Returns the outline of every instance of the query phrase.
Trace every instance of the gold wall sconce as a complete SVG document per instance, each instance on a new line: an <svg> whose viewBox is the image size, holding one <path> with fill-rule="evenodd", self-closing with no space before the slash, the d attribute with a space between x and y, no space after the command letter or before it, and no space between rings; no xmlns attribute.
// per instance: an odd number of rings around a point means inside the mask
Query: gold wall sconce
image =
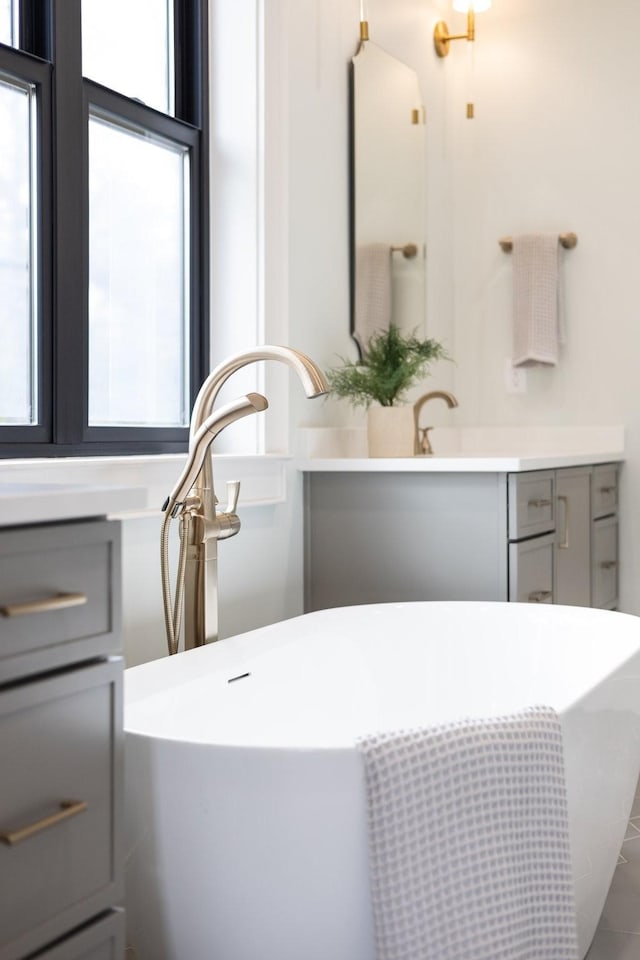
<svg viewBox="0 0 640 960"><path fill-rule="evenodd" d="M443 59L449 54L451 41L462 39L469 41L475 41L475 14L488 9L491 5L491 0L453 0L453 6L454 10L467 13L467 32L460 34L450 34L447 24L442 20L437 22L434 29L434 45L437 55Z"/></svg>

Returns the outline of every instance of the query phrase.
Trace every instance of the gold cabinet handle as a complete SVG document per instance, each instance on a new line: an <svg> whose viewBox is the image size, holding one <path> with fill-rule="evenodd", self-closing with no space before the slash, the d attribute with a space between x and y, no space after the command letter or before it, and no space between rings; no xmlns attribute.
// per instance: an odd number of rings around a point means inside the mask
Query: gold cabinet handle
<svg viewBox="0 0 640 960"><path fill-rule="evenodd" d="M539 603L543 602L552 597L552 590L540 590L532 592L528 596L528 602L535 603Z"/></svg>
<svg viewBox="0 0 640 960"><path fill-rule="evenodd" d="M558 549L569 549L569 498L565 495L558 495L557 500L563 504L564 510L564 528L562 537L558 544Z"/></svg>
<svg viewBox="0 0 640 960"><path fill-rule="evenodd" d="M37 613L42 613L55 611L85 604L88 600L87 595L83 593L60 593L53 596L37 600L0 606L0 614L5 617L14 617Z"/></svg>
<svg viewBox="0 0 640 960"><path fill-rule="evenodd" d="M599 565L602 569L607 570L615 569L618 565L617 561L613 560L606 561L601 561Z"/></svg>
<svg viewBox="0 0 640 960"><path fill-rule="evenodd" d="M546 508L551 506L551 499L532 499L528 501L528 507L538 509L542 508Z"/></svg>
<svg viewBox="0 0 640 960"><path fill-rule="evenodd" d="M614 486L603 486L599 488L599 492L602 494L607 495L615 492L616 487Z"/></svg>
<svg viewBox="0 0 640 960"><path fill-rule="evenodd" d="M65 800L59 802L60 810L33 823L16 830L0 834L0 842L12 846L21 842L44 830L54 826L86 810L88 806L87 801Z"/></svg>

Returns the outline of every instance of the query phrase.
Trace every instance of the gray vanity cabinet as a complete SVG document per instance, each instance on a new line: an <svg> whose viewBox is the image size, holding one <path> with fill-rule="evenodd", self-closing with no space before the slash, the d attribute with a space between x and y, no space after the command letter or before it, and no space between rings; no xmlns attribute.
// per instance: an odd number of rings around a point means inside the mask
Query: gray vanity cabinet
<svg viewBox="0 0 640 960"><path fill-rule="evenodd" d="M305 603L307 611L344 605L379 602L447 599L506 600L508 580L507 557L507 476L488 473L364 472L310 472L305 474Z"/></svg>
<svg viewBox="0 0 640 960"><path fill-rule="evenodd" d="M33 955L51 960L119 960L124 956L122 913L116 907L122 897L123 878L121 846L122 658L117 655L120 647L120 531L117 522L93 521L0 530L0 937L0 960L22 960Z"/></svg>
<svg viewBox="0 0 640 960"><path fill-rule="evenodd" d="M604 465L506 474L458 472L309 471L305 475L305 607L307 611L343 605L392 601L441 600L489 600L615 606L617 594L617 547L615 511L617 483L617 465Z"/></svg>

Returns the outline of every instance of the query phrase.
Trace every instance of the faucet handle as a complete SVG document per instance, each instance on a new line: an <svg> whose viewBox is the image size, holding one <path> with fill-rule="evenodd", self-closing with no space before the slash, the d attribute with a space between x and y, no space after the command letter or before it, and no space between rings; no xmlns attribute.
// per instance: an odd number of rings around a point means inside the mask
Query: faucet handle
<svg viewBox="0 0 640 960"><path fill-rule="evenodd" d="M236 480L231 481L227 481L226 488L227 486L227 504L224 513L233 514L236 512L239 496L240 488L240 481Z"/></svg>
<svg viewBox="0 0 640 960"><path fill-rule="evenodd" d="M227 503L224 511L216 514L215 520L212 523L213 536L218 540L226 539L235 536L240 530L241 522L235 511L237 507L240 489L240 481L227 481Z"/></svg>

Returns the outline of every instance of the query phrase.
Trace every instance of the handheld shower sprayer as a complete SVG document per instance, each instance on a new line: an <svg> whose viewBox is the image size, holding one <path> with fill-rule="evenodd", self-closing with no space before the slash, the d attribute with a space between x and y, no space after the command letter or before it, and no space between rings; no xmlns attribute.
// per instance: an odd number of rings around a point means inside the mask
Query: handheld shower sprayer
<svg viewBox="0 0 640 960"><path fill-rule="evenodd" d="M187 461L179 478L164 504L162 509L175 517L196 481L204 464L209 447L217 435L232 422L253 413L264 411L269 406L266 397L258 393L248 393L247 395L225 405L207 417L190 441Z"/></svg>

